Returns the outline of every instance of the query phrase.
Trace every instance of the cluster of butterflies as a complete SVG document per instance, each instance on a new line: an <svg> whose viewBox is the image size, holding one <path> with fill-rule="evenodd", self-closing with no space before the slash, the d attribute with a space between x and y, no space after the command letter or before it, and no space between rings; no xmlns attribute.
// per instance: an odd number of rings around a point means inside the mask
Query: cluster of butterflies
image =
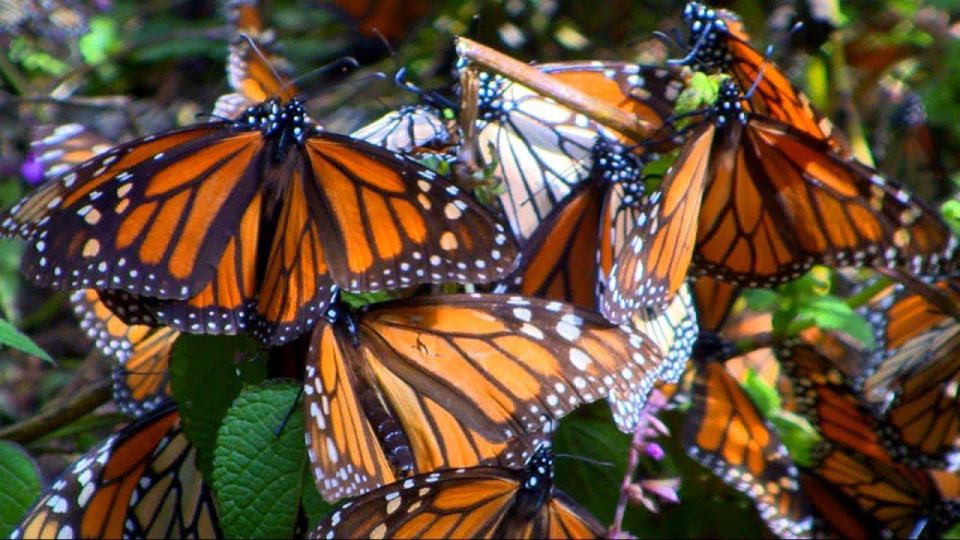
<svg viewBox="0 0 960 540"><path fill-rule="evenodd" d="M618 428L632 433L653 385L679 381L692 355L691 409L683 437L693 455L755 500L761 515L776 535L903 535L949 523L956 515L949 471L958 438L954 400L959 327L951 314L928 311L922 297L896 290L873 306L883 339L877 352L838 350L830 336L810 336L777 352L796 387L796 403L829 442L813 467L799 469L715 353L694 345L701 327L719 331L741 287L770 287L798 277L815 265L875 267L943 280L957 271L956 241L938 215L895 183L851 158L846 142L774 65L754 48L734 15L691 2L684 8L687 56L671 66L646 66L622 62L570 62L535 66L557 82L630 114L656 129L648 140L636 141L517 83L464 64L452 122L428 92L422 103L397 110L348 136L325 131L299 97L253 0L230 0L225 4L233 33L227 71L234 93L219 98L211 121L119 144L75 124L45 131L33 146L50 179L3 216L0 231L27 240L22 270L37 285L69 290L83 328L117 364L114 376L116 404L137 420L96 447L64 473L26 515L14 537L220 536L215 497L196 469L196 455L170 399L169 354L179 333L249 334L271 347L309 339L303 385L307 451L320 494L330 502L351 497L311 532L313 537L597 537L606 530L591 514L553 487L550 435L560 418L582 404L607 398ZM691 69L725 74L715 104L678 122L674 108ZM463 169L487 170L496 183L491 204L480 203ZM354 310L343 296L382 291L400 298ZM662 177L645 174L645 165L672 151L677 159ZM461 284L468 293L436 294L439 284ZM455 163L446 176L424 162ZM947 280L939 290L953 303L954 286Z"/></svg>

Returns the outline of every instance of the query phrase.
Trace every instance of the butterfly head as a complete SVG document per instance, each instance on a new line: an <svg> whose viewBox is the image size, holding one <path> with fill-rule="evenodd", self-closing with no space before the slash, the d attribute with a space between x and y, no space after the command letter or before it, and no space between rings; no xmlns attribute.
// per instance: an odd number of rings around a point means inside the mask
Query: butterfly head
<svg viewBox="0 0 960 540"><path fill-rule="evenodd" d="M292 145L302 145L313 131L319 129L309 116L302 101L297 98L284 102L277 98L271 98L258 105L249 107L235 123L240 127L250 130L255 129L261 131L264 137L273 141L275 145L274 158L281 159L286 155Z"/></svg>
<svg viewBox="0 0 960 540"><path fill-rule="evenodd" d="M723 80L720 86L717 99L713 107L713 111L715 115L715 121L718 126L725 126L737 122L745 125L748 119L747 113L742 106L743 94L735 81L731 77Z"/></svg>
<svg viewBox="0 0 960 540"><path fill-rule="evenodd" d="M342 300L339 288L332 293L325 315L328 324L332 326L341 326L348 334L351 338L355 346L359 344L357 320L357 314L347 303Z"/></svg>
<svg viewBox="0 0 960 540"><path fill-rule="evenodd" d="M509 113L513 105L512 101L504 100L504 94L509 81L499 75L496 75L485 72L480 72L478 77L480 82L477 99L477 104L479 119L485 121L490 121L503 120Z"/></svg>
<svg viewBox="0 0 960 540"><path fill-rule="evenodd" d="M522 473L520 490L521 495L518 499L518 514L533 515L540 508L552 491L554 473L553 456L548 445L542 445L529 459Z"/></svg>
<svg viewBox="0 0 960 540"><path fill-rule="evenodd" d="M639 202L644 194L645 184L643 174L644 164L638 155L629 148L603 137L598 137L592 151L594 161L593 170L596 177L603 185L620 185L623 189L624 195L621 204L630 205Z"/></svg>
<svg viewBox="0 0 960 540"><path fill-rule="evenodd" d="M691 48L690 60L698 70L709 71L728 67L732 59L731 53L725 45L723 41L729 32L725 21L720 17L716 11L699 2L689 2L685 7L683 13L683 20L689 29L688 44Z"/></svg>

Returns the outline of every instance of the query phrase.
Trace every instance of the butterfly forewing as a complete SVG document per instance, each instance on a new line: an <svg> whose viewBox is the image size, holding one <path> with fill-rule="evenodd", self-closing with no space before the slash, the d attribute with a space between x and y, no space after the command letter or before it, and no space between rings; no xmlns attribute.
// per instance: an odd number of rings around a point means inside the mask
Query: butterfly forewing
<svg viewBox="0 0 960 540"><path fill-rule="evenodd" d="M328 499L354 495L363 489L387 483L397 475L386 467L400 454L389 451L406 446L411 454L412 473L485 463L515 466L523 462L560 418L578 405L609 397L619 426L626 431L633 428L662 362L659 349L649 339L627 327L613 327L597 316L561 303L515 297L459 295L419 298L377 306L358 318L355 344L349 336L321 328L315 331L313 352L307 368L306 384L309 446L319 485ZM370 408L362 403L361 389L371 388L400 434L378 433Z"/></svg>
<svg viewBox="0 0 960 540"><path fill-rule="evenodd" d="M131 425L92 449L58 478L27 513L13 534L13 538L97 538L144 537L217 538L222 536L212 492L196 468L196 451L183 435L178 412L169 408L157 412Z"/></svg>

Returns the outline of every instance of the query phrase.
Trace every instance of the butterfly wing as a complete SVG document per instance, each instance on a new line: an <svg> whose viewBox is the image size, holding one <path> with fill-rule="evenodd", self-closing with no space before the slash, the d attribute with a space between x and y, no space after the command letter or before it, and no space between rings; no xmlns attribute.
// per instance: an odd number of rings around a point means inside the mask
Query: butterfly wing
<svg viewBox="0 0 960 540"><path fill-rule="evenodd" d="M405 153L414 153L428 151L448 152L453 144L453 138L441 112L430 105L413 105L391 112L353 132L351 136L385 148L391 151Z"/></svg>
<svg viewBox="0 0 960 540"><path fill-rule="evenodd" d="M645 196L646 200L641 202L643 214L619 251L603 288L600 310L611 320L617 322L629 319L633 313L643 308L660 309L671 300L686 278L695 243L701 199L708 173L715 128L708 123L696 129L682 149L675 163L667 173L658 191Z"/></svg>
<svg viewBox="0 0 960 540"><path fill-rule="evenodd" d="M954 250L956 242L936 213L870 168L837 156L826 144L779 122L752 114L746 127L736 122L718 134L697 231L697 248L692 259L697 273L748 286L769 286L797 277L814 264L846 266L903 266L914 272L941 272L943 258Z"/></svg>
<svg viewBox="0 0 960 540"><path fill-rule="evenodd" d="M78 291L71 296L74 312L80 320L81 327L94 342L100 352L117 360L117 366L112 370L114 400L123 413L140 418L165 403L171 397L168 369L171 349L179 333L168 327L153 328L141 325L128 325L107 308L96 291L90 289L83 291Z"/></svg>
<svg viewBox="0 0 960 540"><path fill-rule="evenodd" d="M739 295L740 291L739 287L714 279L708 276L700 276L693 281L693 294L698 315L698 319L701 327L714 332L718 331L724 326Z"/></svg>
<svg viewBox="0 0 960 540"><path fill-rule="evenodd" d="M179 415L175 409L167 408L137 421L92 449L64 473L28 512L13 534L13 538L58 538L181 537L222 538L212 492L196 468L196 451L186 439L181 429Z"/></svg>
<svg viewBox="0 0 960 540"><path fill-rule="evenodd" d="M774 534L784 537L798 537L809 533L810 523L808 517L807 503L800 491L797 470L775 432L762 416L750 399L721 363L709 362L698 366L694 380L690 411L684 424L682 438L685 447L690 456L712 470L716 475L753 499L761 516Z"/></svg>
<svg viewBox="0 0 960 540"><path fill-rule="evenodd" d="M470 197L429 169L380 147L344 136L324 134L309 139L306 148L310 164L306 195L312 206L325 211L313 213L331 274L338 285L348 290L374 291L417 284L450 281L486 283L502 277L514 268L517 248L509 234L493 216Z"/></svg>
<svg viewBox="0 0 960 540"><path fill-rule="evenodd" d="M555 302L514 297L461 295L418 298L376 307L361 317L357 345L335 341L333 332L314 336L329 348L316 348L306 374L307 411L315 418L308 426L316 476L327 497L336 498L389 482L393 475L384 473L389 463L390 440L381 448L360 396L363 387L374 389L378 399L405 436L395 438L408 444L414 473L490 462L517 467L558 419L578 405L610 396L618 424L626 431L636 423L642 403L659 371L659 352L647 338L627 328L612 327L595 315ZM353 470L347 481L337 475L340 470ZM352 360L330 361L338 356Z"/></svg>
<svg viewBox="0 0 960 540"><path fill-rule="evenodd" d="M523 249L522 264L513 278L515 284L506 288L518 291L522 295L570 302L585 309L594 309L597 269L598 232L597 227L600 221L603 197L600 189L593 185L586 185L579 189L553 210Z"/></svg>
<svg viewBox="0 0 960 540"><path fill-rule="evenodd" d="M598 132L604 132L605 128L523 86L482 72L478 106L480 118L475 144L485 165L495 165L493 175L502 181L505 189L500 202L511 228L522 244L531 237L539 224L590 175L592 168L591 154ZM682 89L682 84L672 70L612 62L571 62L536 66L546 73L588 95L624 110L658 126L672 113L673 101Z"/></svg>
<svg viewBox="0 0 960 540"><path fill-rule="evenodd" d="M448 470L413 477L379 488L335 509L311 534L311 538L353 537L428 538L600 538L606 529L588 512L552 486L552 457L540 450L522 470L487 467Z"/></svg>

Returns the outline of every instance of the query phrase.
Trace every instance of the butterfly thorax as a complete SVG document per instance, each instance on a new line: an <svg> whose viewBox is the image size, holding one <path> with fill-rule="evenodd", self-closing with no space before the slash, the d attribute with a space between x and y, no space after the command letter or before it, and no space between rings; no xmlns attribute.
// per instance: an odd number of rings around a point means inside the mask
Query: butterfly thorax
<svg viewBox="0 0 960 540"><path fill-rule="evenodd" d="M552 456L547 448L541 447L530 459L523 471L515 501L511 513L509 521L512 527L522 528L533 520L551 495L553 487L553 465Z"/></svg>
<svg viewBox="0 0 960 540"><path fill-rule="evenodd" d="M484 122L497 121L505 121L514 106L514 102L510 100L505 100L504 96L508 81L500 75L493 75L482 71L478 76L480 82L477 97L478 118Z"/></svg>
<svg viewBox="0 0 960 540"><path fill-rule="evenodd" d="M746 125L748 118L747 113L742 105L743 95L736 82L732 79L728 78L721 83L717 99L712 109L716 125L719 127L729 126L735 123Z"/></svg>
<svg viewBox="0 0 960 540"><path fill-rule="evenodd" d="M310 134L320 128L310 118L302 102L298 99L293 99L285 103L276 98L272 98L258 105L249 107L235 122L238 127L249 130L254 129L259 130L272 146L271 158L275 164L283 162L293 145L302 146Z"/></svg>
<svg viewBox="0 0 960 540"><path fill-rule="evenodd" d="M623 197L620 204L632 206L640 202L645 192L645 185L643 173L644 165L643 160L629 148L603 137L598 138L591 152L594 160L593 169L594 178L600 183L602 189L615 185L620 185L623 190Z"/></svg>
<svg viewBox="0 0 960 540"><path fill-rule="evenodd" d="M699 71L727 70L732 60L732 55L723 41L729 32L725 21L719 17L716 11L698 2L691 2L686 5L683 14L683 19L690 31L688 42L693 54L691 61Z"/></svg>

